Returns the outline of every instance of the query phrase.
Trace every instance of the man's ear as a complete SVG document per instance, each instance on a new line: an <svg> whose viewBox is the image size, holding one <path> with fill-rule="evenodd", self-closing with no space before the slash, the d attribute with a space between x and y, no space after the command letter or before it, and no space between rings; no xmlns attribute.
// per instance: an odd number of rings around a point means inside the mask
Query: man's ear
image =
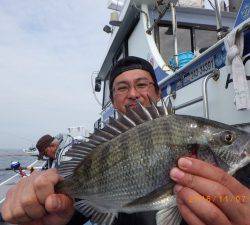
<svg viewBox="0 0 250 225"><path fill-rule="evenodd" d="M158 102L161 98L162 93L160 89L159 90L157 94L157 100Z"/></svg>

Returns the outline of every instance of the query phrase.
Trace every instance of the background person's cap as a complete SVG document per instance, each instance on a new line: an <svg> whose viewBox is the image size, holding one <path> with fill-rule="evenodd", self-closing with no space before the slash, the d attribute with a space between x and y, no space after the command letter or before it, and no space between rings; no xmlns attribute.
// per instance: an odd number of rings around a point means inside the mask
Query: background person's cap
<svg viewBox="0 0 250 225"><path fill-rule="evenodd" d="M122 73L126 71L137 69L145 70L145 71L149 72L155 84L155 87L158 92L159 88L154 70L151 64L146 60L138 57L133 56L129 56L125 58L118 61L117 62L111 69L109 73L109 83L110 97L112 101L113 99L113 85L115 78L121 74Z"/></svg>
<svg viewBox="0 0 250 225"><path fill-rule="evenodd" d="M41 156L45 155L44 154L45 149L50 146L50 144L53 142L54 138L55 137L50 136L52 135L47 134L43 136L38 140L38 141L36 145L36 147L38 150Z"/></svg>

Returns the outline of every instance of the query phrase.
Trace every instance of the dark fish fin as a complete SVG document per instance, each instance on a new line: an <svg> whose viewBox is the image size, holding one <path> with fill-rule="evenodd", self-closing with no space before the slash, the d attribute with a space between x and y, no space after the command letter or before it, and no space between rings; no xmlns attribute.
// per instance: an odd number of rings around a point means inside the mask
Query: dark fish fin
<svg viewBox="0 0 250 225"><path fill-rule="evenodd" d="M126 116L127 116L137 125L143 123L144 121L141 117L135 110L130 108L131 107L126 106Z"/></svg>
<svg viewBox="0 0 250 225"><path fill-rule="evenodd" d="M142 105L138 100L137 103L137 107L134 109L137 114L139 114L142 120L147 121L153 120L153 117L150 113L147 108Z"/></svg>
<svg viewBox="0 0 250 225"><path fill-rule="evenodd" d="M73 145L65 154L66 157L69 158L67 161L61 161L59 167L57 168L60 175L64 177L65 177L69 176L73 174L74 170L79 164L97 145L92 142L85 142L87 141L79 143Z"/></svg>
<svg viewBox="0 0 250 225"><path fill-rule="evenodd" d="M122 132L124 132L130 129L127 125L123 123L118 120L117 120L112 117L110 117L109 120L109 124L114 127L115 127Z"/></svg>
<svg viewBox="0 0 250 225"><path fill-rule="evenodd" d="M139 124L143 123L152 119L157 118L164 114L164 109L155 105L155 103L151 102L152 105L148 108L143 107L139 101L134 109L127 108L127 113L125 114L118 113L119 116L118 119L113 118L109 118L108 124L107 122L102 129L96 129L93 134L86 138L87 140L80 143L75 144L66 152L65 156L71 157L66 161L59 162L58 170L61 176L66 177L72 175L74 171L77 167L86 157L89 153L99 145L108 141L114 138Z"/></svg>
<svg viewBox="0 0 250 225"><path fill-rule="evenodd" d="M90 217L91 222L97 223L99 225L111 225L116 217L117 217L117 213L109 213L99 212L98 210L91 206L89 202L85 200L81 200L75 203L75 207L77 210L78 211L87 217Z"/></svg>
<svg viewBox="0 0 250 225"><path fill-rule="evenodd" d="M157 225L179 225L181 222L182 218L176 203L176 199L174 195L172 193L172 186L174 185L169 185L164 187L163 187L156 190L145 196L135 200L125 206L131 209L139 209L144 211L155 210L159 210L156 215L156 219Z"/></svg>
<svg viewBox="0 0 250 225"><path fill-rule="evenodd" d="M164 100L162 99L161 98L162 108L163 106L163 111L164 115L169 115L167 106Z"/></svg>
<svg viewBox="0 0 250 225"><path fill-rule="evenodd" d="M170 206L163 209L157 212L156 217L156 224L159 225L179 225L181 222L182 218L179 210L177 206L176 201L171 204Z"/></svg>
<svg viewBox="0 0 250 225"><path fill-rule="evenodd" d="M135 127L136 125L136 123L130 118L128 116L117 111L118 117L118 121L128 127L130 128L128 129Z"/></svg>

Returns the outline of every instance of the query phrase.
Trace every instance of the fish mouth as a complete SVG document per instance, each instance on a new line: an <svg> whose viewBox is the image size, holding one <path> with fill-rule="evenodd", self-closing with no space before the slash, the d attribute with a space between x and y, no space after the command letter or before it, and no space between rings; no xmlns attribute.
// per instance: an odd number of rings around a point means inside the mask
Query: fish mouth
<svg viewBox="0 0 250 225"><path fill-rule="evenodd" d="M189 157L198 159L208 163L214 166L221 166L222 163L214 153L209 147L210 146L200 146L199 144L195 144L191 146L189 146L189 150L190 154L187 156ZM226 167L226 165L222 165L225 167Z"/></svg>

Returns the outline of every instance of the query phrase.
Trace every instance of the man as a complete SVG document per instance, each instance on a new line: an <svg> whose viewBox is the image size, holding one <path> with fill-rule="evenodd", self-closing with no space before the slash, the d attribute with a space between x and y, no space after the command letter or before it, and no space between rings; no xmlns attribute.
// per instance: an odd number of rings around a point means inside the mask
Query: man
<svg viewBox="0 0 250 225"><path fill-rule="evenodd" d="M63 154L66 152L73 143L74 139L70 135L64 134L58 134L57 136L53 137L51 135L47 134L43 136L37 141L36 148L37 148L39 152L39 156L41 157L45 156L48 157L47 161L43 169L46 169L53 168L57 167Z"/></svg>
<svg viewBox="0 0 250 225"><path fill-rule="evenodd" d="M178 162L178 168L173 168L170 174L171 178L177 183L174 189L177 197L177 203L183 218L190 225L218 224L233 225L243 225L249 224L250 202L249 198L250 194L249 189L244 186L231 176L220 169L197 159L189 158L181 158ZM6 200L2 209L3 216L5 220L15 223L20 223L24 225L45 224L61 225L69 222L74 213L73 204L73 200L62 194L54 194L54 187L61 179L55 170L51 169L43 173L36 174L22 180L13 188L8 192ZM114 107L122 113L126 111L125 105L133 108L138 100L145 106L150 104L149 96L154 101L160 100L160 93L152 66L146 61L136 57L128 57L120 61L111 69L110 84L110 96ZM126 214L120 214L116 220L114 225L138 225L155 224L155 212L142 212L144 213ZM241 202L231 201L221 202L216 199L208 201L201 196L246 196L248 200ZM200 201L189 201L195 197ZM75 220L70 224L81 224Z"/></svg>

